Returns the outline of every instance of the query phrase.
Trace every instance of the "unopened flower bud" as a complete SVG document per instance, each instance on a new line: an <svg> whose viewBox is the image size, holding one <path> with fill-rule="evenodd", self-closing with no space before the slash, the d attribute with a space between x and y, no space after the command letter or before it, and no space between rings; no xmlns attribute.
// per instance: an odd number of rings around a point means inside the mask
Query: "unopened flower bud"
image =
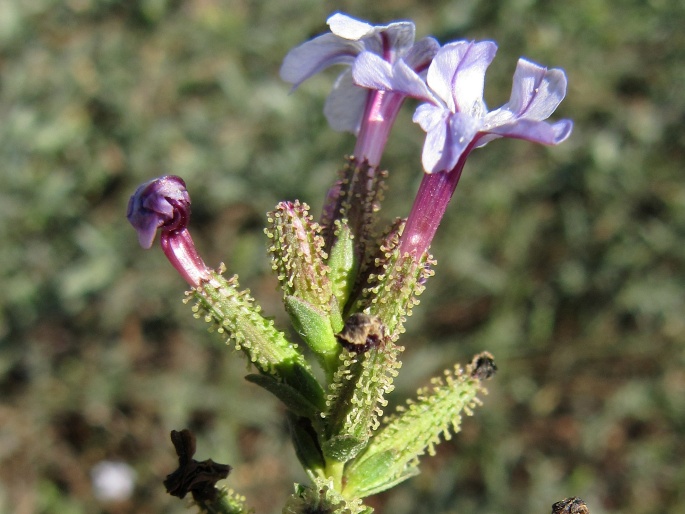
<svg viewBox="0 0 685 514"><path fill-rule="evenodd" d="M186 189L185 183L180 177L169 175L154 179L140 186L131 197L128 205L127 218L138 233L139 242L143 248L149 249L152 245L158 228L161 232L160 238L162 249L171 263L191 286L196 287L204 280L210 280L210 270L198 255L187 227L190 215L190 197Z"/></svg>
<svg viewBox="0 0 685 514"><path fill-rule="evenodd" d="M169 175L154 179L141 185L130 198L128 206L127 217L129 221L137 231L140 245L146 249L151 248L157 229L161 228L163 232L180 230L186 228L190 214L190 199L185 183L180 177Z"/></svg>

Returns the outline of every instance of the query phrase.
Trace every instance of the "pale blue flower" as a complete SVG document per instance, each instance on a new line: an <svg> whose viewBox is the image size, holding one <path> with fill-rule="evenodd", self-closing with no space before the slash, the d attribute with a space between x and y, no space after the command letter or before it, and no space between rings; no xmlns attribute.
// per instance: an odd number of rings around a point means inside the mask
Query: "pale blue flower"
<svg viewBox="0 0 685 514"><path fill-rule="evenodd" d="M567 83L563 70L546 68L520 58L515 72L510 101L496 110L488 112L483 97L485 71L494 58L497 48L494 42L472 42L460 41L446 45L439 50L432 61L425 80L402 62L390 64L381 61L373 54L366 52L358 57L353 67L354 82L368 88L402 93L424 101L417 109L413 118L427 134L422 157L424 169L429 173L452 170L471 150L499 137L512 137L550 145L564 141L571 134L572 122L566 119L555 123L545 122L565 96Z"/></svg>
<svg viewBox="0 0 685 514"><path fill-rule="evenodd" d="M414 45L415 27L413 23L408 21L399 21L384 25L374 26L341 13L336 13L326 21L332 31L317 37L294 48L286 55L280 71L281 78L286 81L292 83L294 89L310 77L328 67L337 64L351 66L359 54L369 52L390 63L404 60L418 72L424 71L440 46L433 38L425 38ZM347 131L358 134L368 96L368 91L355 85L352 80L351 70L347 69L338 77L324 107L324 112L332 128L341 131Z"/></svg>

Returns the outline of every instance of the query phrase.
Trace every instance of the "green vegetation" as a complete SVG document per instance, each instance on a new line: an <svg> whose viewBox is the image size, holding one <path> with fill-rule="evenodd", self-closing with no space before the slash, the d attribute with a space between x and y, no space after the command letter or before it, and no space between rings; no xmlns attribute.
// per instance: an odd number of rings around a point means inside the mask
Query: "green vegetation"
<svg viewBox="0 0 685 514"><path fill-rule="evenodd" d="M685 509L685 272L685 93L685 4L674 0L644 2L585 0L579 2L369 1L143 0L0 0L0 411L0 514L186 512L184 503L166 494L161 482L177 465L168 432L188 427L197 435L197 457L233 465L228 481L258 513L278 512L296 481L304 482L277 401L242 378L249 372L239 354L216 341L182 302L185 285L158 251L143 252L125 218L128 197L142 181L170 172L184 177L193 198L192 234L208 266L224 261L282 328L287 327L266 251L265 214L280 200L301 199L318 215L326 189L353 146L353 137L328 130L321 110L335 72L309 80L292 96L277 74L286 50L325 29L325 18L336 8L378 23L406 17L415 20L419 37L493 39L501 48L488 74L485 97L492 108L508 99L511 76L519 56L568 71L570 93L553 118L572 118L576 125L571 140L553 149L505 139L473 152L432 250L438 263L403 337L403 367L390 402L400 404L442 369L485 349L494 353L500 370L481 409L462 421L462 432L422 462L420 475L368 501L379 513L543 513L564 496L582 496L593 514L678 512ZM404 215L420 180L423 133L403 110L381 164L391 172L384 215ZM136 490L126 503L101 502L92 493L90 470L101 460L125 461L136 470Z"/></svg>

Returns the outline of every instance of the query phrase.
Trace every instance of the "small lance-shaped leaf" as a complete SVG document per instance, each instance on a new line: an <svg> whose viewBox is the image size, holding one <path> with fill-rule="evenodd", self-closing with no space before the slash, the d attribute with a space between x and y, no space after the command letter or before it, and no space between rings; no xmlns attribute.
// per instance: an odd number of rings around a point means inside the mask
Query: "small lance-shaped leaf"
<svg viewBox="0 0 685 514"><path fill-rule="evenodd" d="M274 327L273 321L265 318L260 314L260 307L256 305L248 290L240 291L236 275L227 280L220 274L223 269L223 265L218 273L212 271L212 278L189 292L186 302L192 298L196 300L193 309L197 318L204 316L205 321L212 323L219 334L227 333L229 338L227 343L231 341L235 344L235 349L243 352L261 373L282 381L299 391L315 405L323 405L323 391L314 377L308 364L295 344L290 343L283 334Z"/></svg>
<svg viewBox="0 0 685 514"><path fill-rule="evenodd" d="M277 274L278 279L285 296L295 296L307 302L326 313L330 311L330 301L332 294L328 267L325 263L328 256L323 250L324 241L320 234L320 226L309 216L309 206L296 202L280 202L275 209L266 216L270 227L264 230L271 241L271 245L268 250L272 260L272 267Z"/></svg>
<svg viewBox="0 0 685 514"><path fill-rule="evenodd" d="M246 498L230 489L220 489L220 495L216 502L211 504L207 502L201 503L197 503L198 507L203 511L209 514L252 514L254 511L246 505Z"/></svg>
<svg viewBox="0 0 685 514"><path fill-rule="evenodd" d="M194 502L201 512L209 514L253 514L254 510L250 508L246 505L246 498L230 489L219 488L219 494L216 500L212 501L207 500Z"/></svg>
<svg viewBox="0 0 685 514"><path fill-rule="evenodd" d="M311 480L313 481L325 477L325 463L318 439L317 431L312 420L298 416L292 413L287 414L291 436L296 455Z"/></svg>
<svg viewBox="0 0 685 514"><path fill-rule="evenodd" d="M359 162L355 157L350 157L340 173L340 178L329 191L323 211L321 222L326 251L330 251L334 243L336 235L335 220L346 219L352 236L354 240L354 248L356 267L363 266L367 256L367 248L374 239L373 226L382 201L388 172L369 165L366 160Z"/></svg>
<svg viewBox="0 0 685 514"><path fill-rule="evenodd" d="M314 513L331 514L371 514L374 510L362 504L361 499L348 499L344 497L337 492L332 481L325 479L318 478L314 480L314 486L310 487L296 484L295 491L288 500L282 511L283 514L310 514Z"/></svg>
<svg viewBox="0 0 685 514"><path fill-rule="evenodd" d="M328 410L326 417L326 437L323 446L324 454L335 461L346 462L359 453L366 445L371 434L379 425L379 418L383 413L382 409L387 403L384 396L393 389L392 380L396 377L401 364L397 359L400 348L394 345L386 345L382 344L363 353L353 353L345 349L341 355L341 365L329 387L329 392L327 400Z"/></svg>
<svg viewBox="0 0 685 514"><path fill-rule="evenodd" d="M270 392L280 400L288 410L297 415L311 419L316 419L321 411L320 407L314 404L301 392L287 384L280 382L269 375L255 374L249 374L244 378L248 381L257 385Z"/></svg>
<svg viewBox="0 0 685 514"><path fill-rule="evenodd" d="M209 508L211 506L205 506L206 510L211 514L219 514L224 512L231 514L252 514L254 511L246 505L246 500L245 496L241 495L230 489L224 489L219 500L223 510Z"/></svg>
<svg viewBox="0 0 685 514"><path fill-rule="evenodd" d="M454 372L446 371L444 377L433 378L431 387L419 389L417 399L400 408L374 436L364 451L345 468L345 495L352 497L362 497L382 491L415 474L419 456L427 452L433 456L441 435L446 439L452 438L450 431L459 432L462 412L471 415L473 409L482 403L476 395L488 393L480 382L490 377L496 368L489 353L477 355L465 371L456 365Z"/></svg>

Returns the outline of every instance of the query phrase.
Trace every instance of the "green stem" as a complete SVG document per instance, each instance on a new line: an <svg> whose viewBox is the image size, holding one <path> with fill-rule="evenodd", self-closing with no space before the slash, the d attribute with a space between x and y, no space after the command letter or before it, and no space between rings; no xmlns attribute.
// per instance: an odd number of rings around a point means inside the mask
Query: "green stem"
<svg viewBox="0 0 685 514"><path fill-rule="evenodd" d="M334 489L338 492L342 492L343 488L343 475L345 463L344 462L336 461L331 459L327 459L325 472L327 477L333 480Z"/></svg>
<svg viewBox="0 0 685 514"><path fill-rule="evenodd" d="M195 504L201 511L210 514L248 514L250 511L244 503L244 499L233 496L227 491L223 489L218 489L218 496L213 500L196 501Z"/></svg>

